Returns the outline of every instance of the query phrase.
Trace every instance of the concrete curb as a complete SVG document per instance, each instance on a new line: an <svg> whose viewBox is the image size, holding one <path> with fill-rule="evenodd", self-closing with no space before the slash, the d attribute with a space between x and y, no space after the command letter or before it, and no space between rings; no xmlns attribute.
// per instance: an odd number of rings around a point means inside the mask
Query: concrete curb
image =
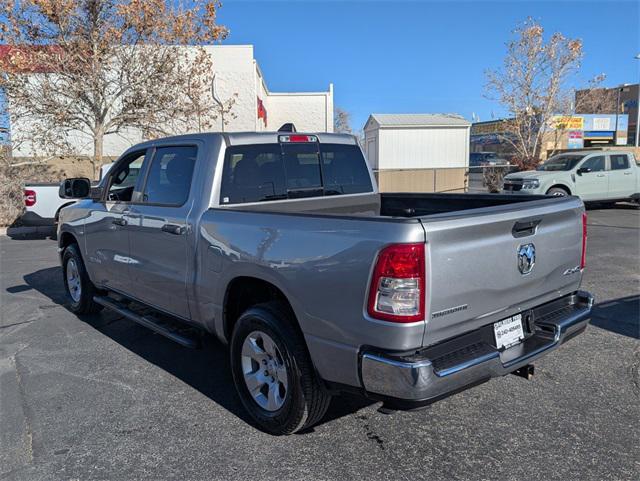
<svg viewBox="0 0 640 481"><path fill-rule="evenodd" d="M55 235L56 231L55 226L22 226L20 227L0 227L0 236L7 236L11 237L18 236L30 236L35 234L44 236L49 235Z"/></svg>

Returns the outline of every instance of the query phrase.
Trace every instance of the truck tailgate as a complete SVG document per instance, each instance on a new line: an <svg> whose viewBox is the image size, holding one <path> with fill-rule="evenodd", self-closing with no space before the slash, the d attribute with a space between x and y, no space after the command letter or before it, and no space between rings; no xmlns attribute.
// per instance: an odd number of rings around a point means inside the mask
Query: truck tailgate
<svg viewBox="0 0 640 481"><path fill-rule="evenodd" d="M582 274L579 269L582 250L582 222L583 204L577 197L537 200L498 207L491 207L420 218L426 233L427 251L426 302L427 322L423 344L427 346L481 327L576 290L579 286ZM522 273L518 262L520 248L527 249L529 243L535 251L535 262L529 273Z"/></svg>

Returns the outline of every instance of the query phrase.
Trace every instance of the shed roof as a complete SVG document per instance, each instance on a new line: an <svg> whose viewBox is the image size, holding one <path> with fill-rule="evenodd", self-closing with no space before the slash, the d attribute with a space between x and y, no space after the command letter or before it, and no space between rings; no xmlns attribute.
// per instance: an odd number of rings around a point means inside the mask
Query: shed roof
<svg viewBox="0 0 640 481"><path fill-rule="evenodd" d="M470 122L455 114L371 114L370 119L373 119L380 127L407 126L471 126Z"/></svg>

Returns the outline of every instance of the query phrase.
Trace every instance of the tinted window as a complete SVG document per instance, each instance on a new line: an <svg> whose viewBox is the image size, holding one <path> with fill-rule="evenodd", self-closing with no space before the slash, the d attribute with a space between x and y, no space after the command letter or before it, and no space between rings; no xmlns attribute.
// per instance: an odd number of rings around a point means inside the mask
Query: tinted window
<svg viewBox="0 0 640 481"><path fill-rule="evenodd" d="M155 203L180 206L185 203L188 197L197 154L197 148L193 146L177 146L173 147L163 147L156 149L146 182L143 198L144 203Z"/></svg>
<svg viewBox="0 0 640 481"><path fill-rule="evenodd" d="M320 148L322 159L322 167L325 195L363 193L372 191L371 179L360 149L354 145L328 144L320 144Z"/></svg>
<svg viewBox="0 0 640 481"><path fill-rule="evenodd" d="M285 169L287 190L289 193L297 191L300 193L305 190L311 191L321 189L322 185L318 147L318 143L299 143L295 144L283 144L282 146Z"/></svg>
<svg viewBox="0 0 640 481"><path fill-rule="evenodd" d="M584 155L559 155L551 158L538 167L537 170L544 171L568 171L573 169L582 158L584 158Z"/></svg>
<svg viewBox="0 0 640 481"><path fill-rule="evenodd" d="M586 168L591 170L592 172L603 171L605 170L605 156L597 156L587 159L581 166L581 168Z"/></svg>
<svg viewBox="0 0 640 481"><path fill-rule="evenodd" d="M303 143L263 144L229 147L226 152L221 189L221 204L228 204L265 201L301 197L371 192L372 188L368 170L360 149L354 145Z"/></svg>
<svg viewBox="0 0 640 481"><path fill-rule="evenodd" d="M616 155L610 155L611 170L621 170L629 168L628 156L624 154L620 154Z"/></svg>
<svg viewBox="0 0 640 481"><path fill-rule="evenodd" d="M250 145L227 148L221 190L221 204L233 203L254 202L282 198L287 198L286 181L281 149L278 144L266 144L262 145Z"/></svg>
<svg viewBox="0 0 640 481"><path fill-rule="evenodd" d="M145 157L146 151L142 151L130 155L126 160L115 169L109 180L108 199L114 201L120 201L127 202L131 201L133 192Z"/></svg>

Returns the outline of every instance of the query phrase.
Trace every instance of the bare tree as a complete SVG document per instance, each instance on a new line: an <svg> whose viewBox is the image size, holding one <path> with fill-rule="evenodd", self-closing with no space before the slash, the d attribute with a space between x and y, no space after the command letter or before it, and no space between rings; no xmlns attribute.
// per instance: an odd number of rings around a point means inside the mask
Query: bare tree
<svg viewBox="0 0 640 481"><path fill-rule="evenodd" d="M334 110L334 132L341 133L353 134L353 131L351 127L351 116L349 112L337 106Z"/></svg>
<svg viewBox="0 0 640 481"><path fill-rule="evenodd" d="M570 39L559 33L555 33L545 40L543 27L530 18L514 30L514 39L507 43L507 52L501 70L487 72L487 97L501 103L509 113L509 118L504 121L502 140L511 146L516 154L516 161L523 169L531 168L539 162L544 136L551 128L555 129L555 135L559 136L569 125L563 122L556 122L551 126L558 114L561 118L572 117L574 92L567 84L570 77L578 71L583 54L582 43L579 39ZM594 85L601 79L594 79Z"/></svg>
<svg viewBox="0 0 640 481"><path fill-rule="evenodd" d="M215 114L208 87L212 70L211 58L202 46L224 39L228 31L215 20L220 3L216 0L167 1L163 0L131 0L124 2L113 0L0 0L0 43L10 46L10 51L2 57L0 86L8 101L12 125L19 125L29 140L32 155L40 158L78 143L78 139L89 139L93 144L92 162L95 171L102 163L105 136L112 134L126 135L134 131L148 137L165 133L205 129ZM19 132L13 131L12 143L19 142Z"/></svg>

